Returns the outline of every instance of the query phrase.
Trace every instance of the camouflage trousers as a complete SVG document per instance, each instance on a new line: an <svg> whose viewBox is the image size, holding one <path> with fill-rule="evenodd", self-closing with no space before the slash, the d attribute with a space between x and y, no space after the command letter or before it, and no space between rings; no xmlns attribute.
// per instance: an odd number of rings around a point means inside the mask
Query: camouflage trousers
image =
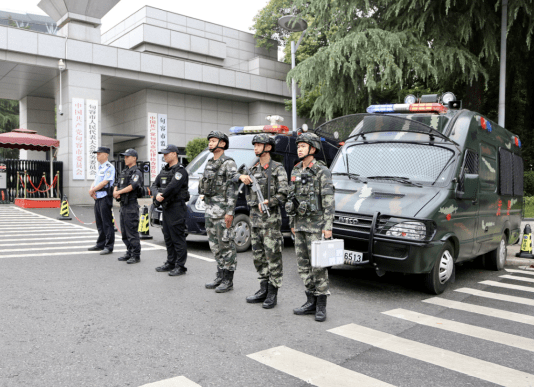
<svg viewBox="0 0 534 387"><path fill-rule="evenodd" d="M280 288L282 284L283 271L282 254L282 236L280 229L266 228L258 228L254 227L252 230L251 240L253 253L253 261L256 269L259 275L258 280L267 280L275 287Z"/></svg>
<svg viewBox="0 0 534 387"><path fill-rule="evenodd" d="M236 271L237 259L237 254L235 244L233 238L233 228L227 230L224 218L212 218L205 216L205 225L211 251L214 255L218 266L218 268L232 271Z"/></svg>
<svg viewBox="0 0 534 387"><path fill-rule="evenodd" d="M307 291L312 293L316 296L323 295L330 295L329 289L328 270L325 268L315 268L311 266L311 245L312 241L317 241L322 239L322 232L315 233L301 232L295 232L295 249L297 257L298 271L300 276L303 281Z"/></svg>

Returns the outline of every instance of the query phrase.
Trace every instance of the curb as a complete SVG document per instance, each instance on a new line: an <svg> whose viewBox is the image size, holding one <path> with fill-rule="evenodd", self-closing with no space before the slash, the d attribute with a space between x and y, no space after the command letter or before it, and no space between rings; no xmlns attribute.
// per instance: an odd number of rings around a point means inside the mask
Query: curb
<svg viewBox="0 0 534 387"><path fill-rule="evenodd" d="M531 267L531 265L534 269L534 259L521 258L513 257L509 257L511 258L507 258L505 263L506 265L521 266Z"/></svg>

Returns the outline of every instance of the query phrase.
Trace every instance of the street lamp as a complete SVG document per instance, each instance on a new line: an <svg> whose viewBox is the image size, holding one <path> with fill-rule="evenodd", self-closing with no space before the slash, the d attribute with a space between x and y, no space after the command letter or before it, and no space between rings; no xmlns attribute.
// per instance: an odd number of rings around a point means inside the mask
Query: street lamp
<svg viewBox="0 0 534 387"><path fill-rule="evenodd" d="M306 21L302 18L298 16L283 16L278 21L278 25L282 28L291 32L300 32L305 31L300 37L295 46L295 41L291 41L291 62L292 70L295 66L295 55L298 48L303 38L306 34L308 25ZM297 126L297 119L296 96L296 83L293 77L292 82L292 130L296 130Z"/></svg>

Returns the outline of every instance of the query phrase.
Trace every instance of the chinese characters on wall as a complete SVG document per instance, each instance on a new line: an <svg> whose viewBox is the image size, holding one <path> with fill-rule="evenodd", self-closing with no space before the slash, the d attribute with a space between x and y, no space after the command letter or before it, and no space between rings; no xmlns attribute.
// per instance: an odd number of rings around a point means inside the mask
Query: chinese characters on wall
<svg viewBox="0 0 534 387"><path fill-rule="evenodd" d="M168 143L167 136L167 114L158 114L158 135L157 133L158 139L158 152L166 148ZM157 174L166 164L164 161L163 156L158 154L157 170Z"/></svg>
<svg viewBox="0 0 534 387"><path fill-rule="evenodd" d="M85 112L84 99L74 98L72 100L72 166L73 180L83 180L85 176L85 158L84 147L85 143L84 128L84 114Z"/></svg>
<svg viewBox="0 0 534 387"><path fill-rule="evenodd" d="M99 137L98 128L98 100L87 100L87 161L87 179L95 179L98 168L97 156L94 152L98 147L98 141Z"/></svg>
<svg viewBox="0 0 534 387"><path fill-rule="evenodd" d="M150 163L150 168L151 180L154 181L159 171L157 168L158 163L157 158L158 160L158 115L155 113L148 113L148 159Z"/></svg>

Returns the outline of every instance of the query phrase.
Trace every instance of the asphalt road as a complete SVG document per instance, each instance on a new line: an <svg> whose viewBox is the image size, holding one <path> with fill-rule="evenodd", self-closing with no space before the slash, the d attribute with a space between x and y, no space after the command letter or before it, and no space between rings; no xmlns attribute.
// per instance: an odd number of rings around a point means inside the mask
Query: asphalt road
<svg viewBox="0 0 534 387"><path fill-rule="evenodd" d="M174 278L153 269L165 261L166 254L160 229L151 228L154 239L143 243L141 264L131 265L116 261L123 246L118 232L114 255L101 256L86 250L96 239L94 224L83 225L76 220L57 222L58 210L23 210L10 206L0 206L0 386L151 386L155 387L224 386L315 386L328 387L359 386L534 386L534 272L521 271L493 272L483 270L473 262L457 267L455 284L437 298L424 293L417 277L389 274L379 278L372 272L347 268L330 270L332 296L328 300L328 320L323 323L314 322L313 316L295 316L291 310L305 301L304 288L297 273L295 252L288 237L284 251L284 284L279 293L278 305L273 310L263 310L260 304L247 304L244 298L257 290L258 284L250 252L239 254L233 291L222 295L204 288L204 283L214 279L215 265L205 237L188 237L188 275ZM91 222L93 218L91 207L73 207L81 221Z"/></svg>

